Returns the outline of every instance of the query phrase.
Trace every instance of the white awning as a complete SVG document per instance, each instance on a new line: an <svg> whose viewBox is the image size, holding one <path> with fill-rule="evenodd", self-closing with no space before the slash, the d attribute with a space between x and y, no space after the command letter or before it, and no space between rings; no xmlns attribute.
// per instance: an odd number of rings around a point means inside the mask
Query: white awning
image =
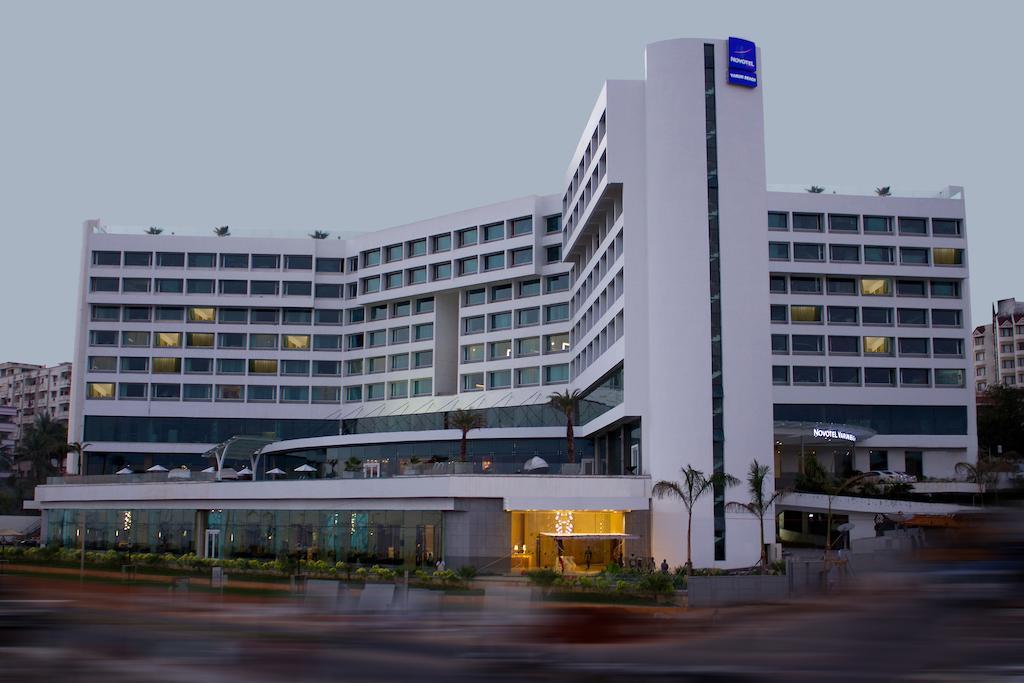
<svg viewBox="0 0 1024 683"><path fill-rule="evenodd" d="M635 534L615 533L561 533L543 532L539 535L559 539L579 539L594 540L611 539L632 540L640 538Z"/></svg>

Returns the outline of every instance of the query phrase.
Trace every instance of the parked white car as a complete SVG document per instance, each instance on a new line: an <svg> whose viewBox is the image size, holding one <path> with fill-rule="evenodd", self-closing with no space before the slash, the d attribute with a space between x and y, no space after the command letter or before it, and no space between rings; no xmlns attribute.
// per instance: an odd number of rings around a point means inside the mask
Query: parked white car
<svg viewBox="0 0 1024 683"><path fill-rule="evenodd" d="M916 483L917 478L904 472L898 472L890 470L875 470L865 473L863 478L865 482L880 483Z"/></svg>

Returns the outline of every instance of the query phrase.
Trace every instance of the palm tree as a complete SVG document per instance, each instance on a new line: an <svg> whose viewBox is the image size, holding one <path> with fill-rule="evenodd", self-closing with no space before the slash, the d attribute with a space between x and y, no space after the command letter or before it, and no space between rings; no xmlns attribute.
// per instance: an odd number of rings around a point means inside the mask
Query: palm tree
<svg viewBox="0 0 1024 683"><path fill-rule="evenodd" d="M767 557L764 528L764 517L770 513L773 505L779 497L786 493L785 489L776 490L769 496L764 488L770 476L770 469L768 465L761 464L755 459L750 466L747 477L748 490L750 494L750 501L746 503L734 502L727 503L726 510L733 512L746 512L757 517L759 522L760 540L761 551L759 561L761 574L767 569Z"/></svg>
<svg viewBox="0 0 1024 683"><path fill-rule="evenodd" d="M66 427L52 418L48 413L43 413L36 416L35 422L30 425L22 436L16 448L15 456L16 462L28 464L34 480L37 484L43 483L47 475L51 473L54 469L52 461L55 457L59 457L66 445Z"/></svg>
<svg viewBox="0 0 1024 683"><path fill-rule="evenodd" d="M229 226L222 226L213 229L214 234L219 237L226 237L230 236Z"/></svg>
<svg viewBox="0 0 1024 683"><path fill-rule="evenodd" d="M91 445L90 443L74 442L69 442L66 447L66 453L70 454L72 453L76 455L78 459L79 466L78 470L80 473L84 471L82 457L87 447Z"/></svg>
<svg viewBox="0 0 1024 683"><path fill-rule="evenodd" d="M581 395L580 390L574 390L570 392L567 390L560 393L554 393L549 396L549 405L553 408L563 413L566 419L566 437L567 461L571 464L575 463L574 418L576 407Z"/></svg>
<svg viewBox="0 0 1024 683"><path fill-rule="evenodd" d="M824 187L815 185L813 185L805 189L810 193L815 193L815 194L824 192Z"/></svg>
<svg viewBox="0 0 1024 683"><path fill-rule="evenodd" d="M884 197L891 196L891 186L883 186L882 187L878 187L875 191L878 196Z"/></svg>
<svg viewBox="0 0 1024 683"><path fill-rule="evenodd" d="M461 462L466 462L467 450L467 435L470 430L481 428L485 426L485 421L483 415L477 412L463 409L459 409L448 414L447 421L449 428L458 429L461 431L461 436L459 456Z"/></svg>
<svg viewBox="0 0 1024 683"><path fill-rule="evenodd" d="M163 232L163 228L153 227L148 227L144 234L153 235L158 235Z"/></svg>
<svg viewBox="0 0 1024 683"><path fill-rule="evenodd" d="M978 459L976 463L960 462L955 465L955 472L965 476L967 481L978 485L983 504L988 485L994 483L1003 464L996 458L983 458Z"/></svg>
<svg viewBox="0 0 1024 683"><path fill-rule="evenodd" d="M326 239L330 233L326 231L319 230L315 230L309 234L310 238L319 240Z"/></svg>
<svg viewBox="0 0 1024 683"><path fill-rule="evenodd" d="M662 480L654 484L651 492L659 499L667 496L676 497L682 501L687 513L687 527L686 544L687 558L685 564L687 575L692 574L692 514L694 505L704 494L717 487L722 488L738 484L739 480L726 473L715 473L709 477L699 470L694 469L690 464L682 470L683 478L682 484L674 481Z"/></svg>

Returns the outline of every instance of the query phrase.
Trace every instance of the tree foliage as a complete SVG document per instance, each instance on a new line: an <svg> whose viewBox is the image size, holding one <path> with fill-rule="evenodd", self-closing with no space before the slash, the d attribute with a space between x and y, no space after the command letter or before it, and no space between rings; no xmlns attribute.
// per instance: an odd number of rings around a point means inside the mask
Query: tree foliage
<svg viewBox="0 0 1024 683"><path fill-rule="evenodd" d="M992 456L997 456L1001 445L1003 455L1024 454L1024 388L1010 387L999 385L992 385L978 402L977 413L978 441L982 451Z"/></svg>

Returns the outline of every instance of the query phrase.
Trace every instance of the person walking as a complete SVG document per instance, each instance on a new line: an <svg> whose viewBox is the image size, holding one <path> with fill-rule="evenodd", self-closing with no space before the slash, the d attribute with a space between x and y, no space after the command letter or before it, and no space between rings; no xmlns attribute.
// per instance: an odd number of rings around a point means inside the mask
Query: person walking
<svg viewBox="0 0 1024 683"><path fill-rule="evenodd" d="M593 555L591 547L587 546L584 556L585 562L586 570L590 570Z"/></svg>
<svg viewBox="0 0 1024 683"><path fill-rule="evenodd" d="M663 560L660 567L661 569L661 573L664 574L668 574L669 572L669 564L667 563L667 559L663 559Z"/></svg>

